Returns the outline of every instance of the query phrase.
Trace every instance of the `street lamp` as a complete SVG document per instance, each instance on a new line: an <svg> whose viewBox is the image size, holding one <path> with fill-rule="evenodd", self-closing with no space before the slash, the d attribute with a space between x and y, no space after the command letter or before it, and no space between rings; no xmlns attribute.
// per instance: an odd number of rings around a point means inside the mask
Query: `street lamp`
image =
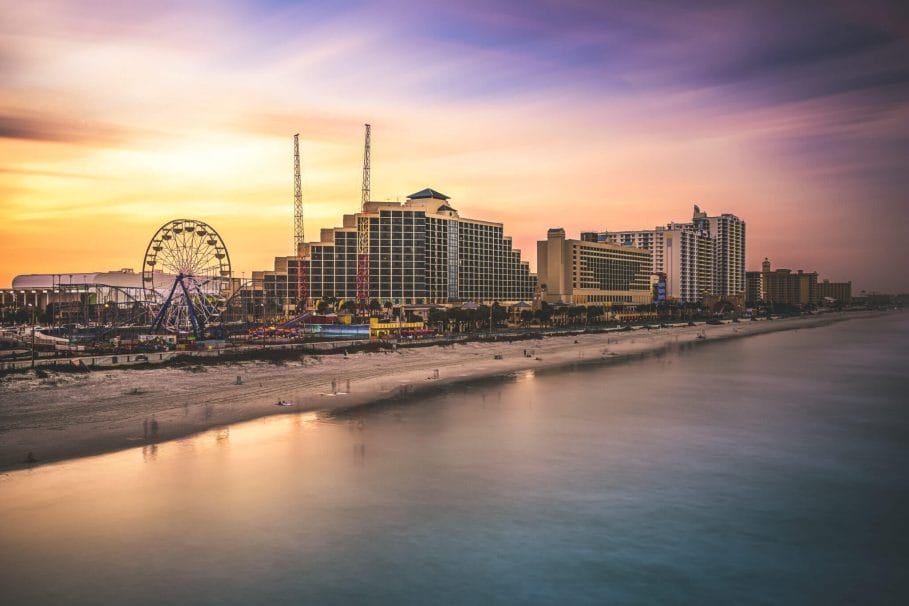
<svg viewBox="0 0 909 606"><path fill-rule="evenodd" d="M56 286L54 290L55 294L55 298L53 310L53 316L52 323L55 327L57 324L58 308L63 298L62 295L63 291L62 282L62 274L55 275L56 282Z"/></svg>
<svg viewBox="0 0 909 606"><path fill-rule="evenodd" d="M35 327L36 318L35 320L36 311L35 306L31 303L27 305L31 308L32 323L31 321L31 367L35 368L36 356L35 346L36 342Z"/></svg>

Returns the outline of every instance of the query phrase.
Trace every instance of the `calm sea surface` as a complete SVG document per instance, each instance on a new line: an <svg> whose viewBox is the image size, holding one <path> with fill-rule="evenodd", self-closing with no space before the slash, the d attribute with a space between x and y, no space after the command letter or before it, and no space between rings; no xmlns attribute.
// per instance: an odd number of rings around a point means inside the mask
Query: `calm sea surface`
<svg viewBox="0 0 909 606"><path fill-rule="evenodd" d="M349 604L900 603L909 602L909 313L719 343L622 365L520 375L511 380L472 385L415 401L386 404L328 420L305 414L278 417L212 431L189 439L0 476L0 601L4 604L254 604Z"/></svg>

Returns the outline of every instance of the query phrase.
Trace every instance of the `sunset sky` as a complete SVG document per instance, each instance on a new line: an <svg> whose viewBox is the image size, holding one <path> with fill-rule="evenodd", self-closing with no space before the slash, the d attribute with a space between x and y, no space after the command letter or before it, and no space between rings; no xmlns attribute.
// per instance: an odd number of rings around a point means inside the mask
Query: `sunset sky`
<svg viewBox="0 0 909 606"><path fill-rule="evenodd" d="M556 225L568 231L641 228L690 219L693 203L713 214L734 213L748 222L747 269L758 269L765 255L778 267L813 270L832 280L852 280L858 290L909 291L909 203L909 20L904 2L616 2L576 1L258 2L151 2L0 0L0 287L7 287L15 274L139 269L147 242L161 224L178 217L202 219L218 229L227 244L236 273L271 268L275 256L292 254L293 133L300 132L307 240L359 207L364 121L373 124L372 199L400 199L427 186L445 192L463 216L502 222L535 269L535 242Z"/></svg>

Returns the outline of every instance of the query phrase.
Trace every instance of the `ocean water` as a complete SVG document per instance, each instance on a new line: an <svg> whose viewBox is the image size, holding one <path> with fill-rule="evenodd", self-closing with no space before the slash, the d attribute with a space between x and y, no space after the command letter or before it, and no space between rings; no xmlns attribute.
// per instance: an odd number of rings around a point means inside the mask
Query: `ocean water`
<svg viewBox="0 0 909 606"><path fill-rule="evenodd" d="M288 415L222 428L180 441L0 475L0 601L4 604L705 604L906 604L909 592L909 313L715 343L624 364L521 374L506 380L456 387L435 395L380 405L337 416Z"/></svg>

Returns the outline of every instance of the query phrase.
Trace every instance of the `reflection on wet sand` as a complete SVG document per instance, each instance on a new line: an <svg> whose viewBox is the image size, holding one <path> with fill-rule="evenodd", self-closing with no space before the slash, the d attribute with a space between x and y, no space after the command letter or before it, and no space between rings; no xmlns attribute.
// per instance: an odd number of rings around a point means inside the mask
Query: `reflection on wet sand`
<svg viewBox="0 0 909 606"><path fill-rule="evenodd" d="M222 447L229 446L230 434L230 427L228 426L216 430L216 435L215 440L217 445Z"/></svg>
<svg viewBox="0 0 909 606"><path fill-rule="evenodd" d="M153 462L157 460L158 452L158 444L152 443L141 447L142 458L144 462Z"/></svg>

